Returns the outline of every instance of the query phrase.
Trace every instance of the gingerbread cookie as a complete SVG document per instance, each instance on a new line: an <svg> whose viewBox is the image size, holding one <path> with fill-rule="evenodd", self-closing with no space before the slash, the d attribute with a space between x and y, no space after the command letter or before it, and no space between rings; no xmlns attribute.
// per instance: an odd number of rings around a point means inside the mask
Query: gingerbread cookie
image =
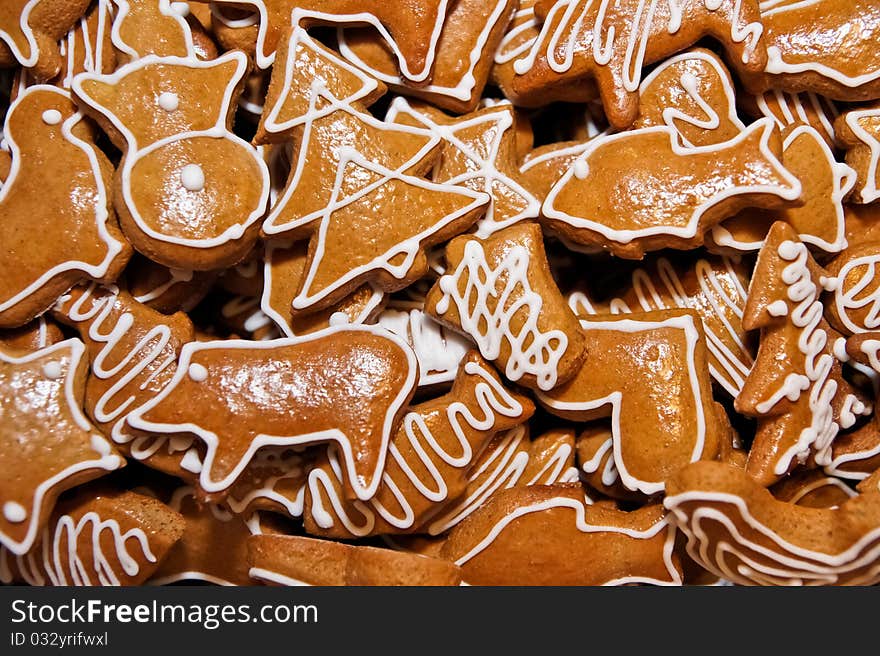
<svg viewBox="0 0 880 656"><path fill-rule="evenodd" d="M364 326L345 326L302 337L259 342L228 340L185 344L182 348L175 375L159 394L129 414L128 423L134 428L164 437L186 432L197 437L207 451L198 466L200 488L209 493L222 493L232 485L261 446L290 446L334 442L342 452L346 494L364 500L372 497L381 482L387 446L395 426L413 392L418 373L414 355L402 340L379 328ZM340 380L358 381L356 387L337 385ZM268 378L275 382L268 388L261 382Z"/></svg>
<svg viewBox="0 0 880 656"><path fill-rule="evenodd" d="M419 387L430 387L452 382L466 353L474 345L466 337L443 326L427 315L424 310L424 302L399 300L392 300L376 317L377 324L404 339L413 349L419 364Z"/></svg>
<svg viewBox="0 0 880 656"><path fill-rule="evenodd" d="M323 466L313 469L309 476L309 489L304 516L306 530L311 534L344 538L417 531L434 515L464 492L476 461L494 435L527 420L535 410L527 397L507 391L497 373L475 351L471 351L460 365L458 375L450 393L409 408L388 446L388 456L381 482L374 497L365 503L346 503L343 497L341 470L335 454L330 453Z"/></svg>
<svg viewBox="0 0 880 656"><path fill-rule="evenodd" d="M577 450L577 460L584 477L584 483L606 497L626 501L642 501L645 497L640 493L626 488L621 482L614 456L614 433L610 425L605 422L597 422L589 425L578 435L576 444Z"/></svg>
<svg viewBox="0 0 880 656"><path fill-rule="evenodd" d="M543 202L555 184L570 168L589 146L589 142L569 141L540 146L529 152L524 158L520 168L520 175L524 185L536 198Z"/></svg>
<svg viewBox="0 0 880 656"><path fill-rule="evenodd" d="M0 547L0 582L22 582L35 586L134 586L142 584L150 577L184 533L184 520L178 513L156 500L134 492L98 485L83 486L58 503L35 545L26 554L14 556L5 547Z"/></svg>
<svg viewBox="0 0 880 656"><path fill-rule="evenodd" d="M787 93L774 89L753 97L748 94L742 94L738 97L745 111L755 118L765 117L773 119L780 130L784 131L788 128L806 125L815 129L829 146L834 147L836 142L834 123L840 112L834 102L825 97L812 92L796 94Z"/></svg>
<svg viewBox="0 0 880 656"><path fill-rule="evenodd" d="M665 125L675 130L680 136L682 145L689 147L719 144L734 138L746 128L737 115L734 85L729 72L719 57L710 51L702 49L696 49L667 59L642 81L639 90L640 113L633 124L632 129Z"/></svg>
<svg viewBox="0 0 880 656"><path fill-rule="evenodd" d="M756 73L763 70L767 60L762 37L761 17L756 0L725 0L714 2L691 0L682 3L660 2L652 4L647 12L643 0L630 0L614 3L608 1L576 0L562 2L539 0L535 6L537 16L543 20L539 38L512 63L517 76L513 78L512 87L516 93L530 96L562 84L571 84L586 78L595 78L610 124L619 129L628 128L639 114L638 90L643 66L659 61L691 46L706 35L719 39L732 60L736 60L743 69Z"/></svg>
<svg viewBox="0 0 880 656"><path fill-rule="evenodd" d="M86 348L80 340L70 339L30 353L0 352L0 427L0 463L5 474L0 485L2 512L0 519L0 544L15 555L23 555L31 549L48 519L57 498L61 492L123 466L125 461L90 423L82 413L87 364L83 357Z"/></svg>
<svg viewBox="0 0 880 656"><path fill-rule="evenodd" d="M303 315L293 312L292 303L302 285L305 276L308 259L308 241L288 243L280 239L266 244L263 271L263 289L260 305L263 313L271 319L282 333L288 337L306 334L329 327L333 323L349 323L358 324L370 322L380 310L385 300L385 293L370 284L360 286L340 302L324 310Z"/></svg>
<svg viewBox="0 0 880 656"><path fill-rule="evenodd" d="M132 252L118 229L110 204L109 183L112 169L108 160L94 145L82 124L82 117L66 92L47 86L35 86L24 91L10 107L3 132L11 155L11 166L0 191L0 210L4 218L0 226L0 240L4 245L0 294L0 328L22 325L42 312L64 291L80 280L112 281L119 275Z"/></svg>
<svg viewBox="0 0 880 656"><path fill-rule="evenodd" d="M74 328L86 344L91 365L86 385L85 409L102 432L128 455L153 467L172 474L191 477L192 473L186 469L197 456L191 439L158 435L138 435L126 424L129 413L152 399L164 389L175 373L178 355L183 345L195 338L191 320L181 313L166 316L139 303L129 294L115 287L83 286L73 288L61 298L53 309L53 315L60 321Z"/></svg>
<svg viewBox="0 0 880 656"><path fill-rule="evenodd" d="M854 110L845 113L836 120L835 127L839 140L846 149L846 162L855 169L857 176L857 191L852 197L853 202L870 203L880 199L880 170L877 165L880 161L880 107ZM878 29L880 29L880 18L878 18Z"/></svg>
<svg viewBox="0 0 880 656"><path fill-rule="evenodd" d="M547 391L574 376L584 357L583 339L574 316L565 303L551 274L544 250L540 227L535 222L521 222L498 232L485 239L463 236L451 241L446 249L447 271L427 294L425 311L442 323L471 337L488 360L496 360L509 380Z"/></svg>
<svg viewBox="0 0 880 656"><path fill-rule="evenodd" d="M527 425L523 424L497 434L490 442L474 465L465 490L455 502L447 507L426 526L427 534L433 536L443 535L475 512L497 493L510 488L537 485L553 485L561 483L577 483L579 478L574 459L574 431L570 429L553 429L535 438L531 437ZM590 500L585 492L584 499Z"/></svg>
<svg viewBox="0 0 880 656"><path fill-rule="evenodd" d="M818 509L777 500L742 469L722 463L700 462L687 466L671 478L664 502L676 527L687 537L687 553L704 568L727 580L743 585L873 585L880 580L876 557L880 535L880 492L867 492L844 502L836 509Z"/></svg>
<svg viewBox="0 0 880 656"><path fill-rule="evenodd" d="M276 516L285 516L296 519L303 517L308 478L312 470L323 461L327 448L321 445L306 447L267 447L259 450L228 492L223 502L232 512L241 517L249 517L257 510L269 510Z"/></svg>
<svg viewBox="0 0 880 656"><path fill-rule="evenodd" d="M707 229L747 207L781 209L798 200L802 192L801 183L783 167L777 156L781 151L778 134L769 119L757 122L734 138L724 143L688 148L679 143L677 131L665 126L651 127L594 139L546 197L542 210L548 227L573 243L601 247L620 257L640 259L646 251L670 247L687 249L702 245Z"/></svg>
<svg viewBox="0 0 880 656"><path fill-rule="evenodd" d="M809 125L799 125L787 130L784 135L782 161L788 171L801 182L803 205L783 208L780 212L746 211L712 228L708 241L710 249L724 251L758 251L769 227L774 220L785 220L795 229L803 242L829 253L838 253L846 247L844 200L856 182L856 173L850 166L836 161L834 154L821 134Z"/></svg>
<svg viewBox="0 0 880 656"><path fill-rule="evenodd" d="M763 36L768 56L764 75L751 82L765 87L774 87L787 91L811 91L839 100L866 100L876 98L880 92L880 54L874 46L880 38L880 7L872 0L819 0L811 2L799 2L795 0L782 0L775 2L762 2L761 20L764 30ZM818 46L827 35L833 39L833 47ZM754 71L743 71L751 78Z"/></svg>
<svg viewBox="0 0 880 656"><path fill-rule="evenodd" d="M426 105L413 105L402 99L397 99L392 103L387 119L426 128L442 137L444 143L439 163L432 175L433 181L462 186L488 194L491 200L485 215L476 225L475 235L484 237L519 221L538 217L541 203L519 182L516 149L516 121L513 107L507 103L500 103L457 118L452 118Z"/></svg>
<svg viewBox="0 0 880 656"><path fill-rule="evenodd" d="M476 109L492 68L493 58L518 3L513 0L459 0L450 4L438 41L430 84L410 83L400 74L393 54L374 29L339 29L338 40L340 52L346 59L386 84L396 92L423 99L438 107L458 113L472 112Z"/></svg>
<svg viewBox="0 0 880 656"><path fill-rule="evenodd" d="M603 313L621 314L674 308L693 309L700 315L706 337L709 371L714 381L734 398L738 395L753 364L755 349L751 339L742 325L742 315L747 296L746 288L751 271L743 262L724 257L708 256L697 259L682 259L654 258L631 272L629 287L600 307L592 295L578 290L569 295L569 306L581 318Z"/></svg>
<svg viewBox="0 0 880 656"><path fill-rule="evenodd" d="M706 355L706 344L699 316L691 310L662 310L619 317L607 315L580 320L588 354L583 366L572 380L549 392L537 392L538 401L551 412L568 419L582 421L611 416L615 466L626 489L650 495L662 492L669 475L688 462L715 458L720 447L721 429L713 404Z"/></svg>
<svg viewBox="0 0 880 656"><path fill-rule="evenodd" d="M461 582L461 572L458 567L446 560L368 546L358 546L291 535L258 535L250 538L248 544L248 561L251 577L273 585L299 586L304 585L337 586L458 586Z"/></svg>
<svg viewBox="0 0 880 656"><path fill-rule="evenodd" d="M62 64L59 74L52 79L53 84L69 90L74 77L81 72L99 73L113 73L117 64L117 56L113 46L111 35L115 7L114 0L94 0L89 9L73 26L58 44ZM21 69L19 74L23 79L19 81L28 87L33 81L29 69Z"/></svg>
<svg viewBox="0 0 880 656"><path fill-rule="evenodd" d="M213 4L253 7L257 13L259 25L254 48L255 61L260 68L265 69L272 65L276 58L276 52L284 38L284 33L290 26L307 27L315 24L332 25L369 25L379 33L395 57L402 77L414 83L426 83L430 81L437 54L437 46L447 14L449 0L399 0L391 4L379 0L263 0L213 0ZM232 19L227 25L233 32L237 27L246 30L248 39L253 33L254 19L247 15Z"/></svg>
<svg viewBox="0 0 880 656"><path fill-rule="evenodd" d="M826 265L826 270L838 281L833 290L833 301L826 304L826 317L835 329L846 335L875 331L880 329L880 277L876 268L880 262L880 241L867 241L848 249Z"/></svg>
<svg viewBox="0 0 880 656"><path fill-rule="evenodd" d="M743 326L749 330L762 329L755 365L734 405L739 413L758 418L758 428L749 453L747 471L762 485L772 484L797 466L812 460L821 467L830 463L832 444L839 431L854 426L858 416L871 413L869 405L842 376L840 358L845 357L843 339L823 318L822 291L832 289L836 283L814 260L791 226L779 221L773 224L758 258L743 318Z"/></svg>
<svg viewBox="0 0 880 656"><path fill-rule="evenodd" d="M209 62L188 58L146 56L129 63L111 75L81 74L74 79L73 94L126 155L117 171L114 203L124 232L135 248L151 259L169 267L203 271L224 268L242 259L254 246L268 197L269 181L268 168L252 147L230 131L233 109L249 65L243 53L231 52ZM154 99L148 103L141 102L146 93Z"/></svg>
<svg viewBox="0 0 880 656"><path fill-rule="evenodd" d="M58 42L87 10L92 0L6 0L0 10L0 67L7 68L18 64L26 68L37 82L45 82L57 76L61 69L62 63Z"/></svg>
<svg viewBox="0 0 880 656"><path fill-rule="evenodd" d="M681 583L681 569L673 550L676 530L668 524L662 505L650 505L628 513L605 506L592 506L585 503L580 485L516 487L499 493L451 532L439 553L462 567L462 579L470 585L621 585L635 583L673 585Z"/></svg>

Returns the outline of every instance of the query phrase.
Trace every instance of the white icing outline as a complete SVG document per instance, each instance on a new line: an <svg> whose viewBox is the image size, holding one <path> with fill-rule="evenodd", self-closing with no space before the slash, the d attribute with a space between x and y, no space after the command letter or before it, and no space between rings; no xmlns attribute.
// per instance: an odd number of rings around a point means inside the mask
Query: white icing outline
<svg viewBox="0 0 880 656"><path fill-rule="evenodd" d="M16 365L29 363L62 351L67 353L61 357L69 359L64 377L64 392L67 408L74 422L82 431L91 433L91 447L100 457L94 460L83 460L73 464L45 479L35 488L33 502L28 512L28 529L24 538L19 542L15 542L0 529L0 543L14 555L21 556L28 552L33 545L39 529L38 523L40 518L44 496L58 483L80 472L97 469L112 471L124 465L124 460L119 456L112 453L112 446L101 434L97 432L84 415L75 393L75 373L86 349L82 341L76 338L71 338L25 355L21 357L9 356L0 348L0 362Z"/></svg>
<svg viewBox="0 0 880 656"><path fill-rule="evenodd" d="M783 92L777 89L768 91L761 95L755 97L755 101L762 116L774 119L777 125L781 130L792 125L813 125L804 105L804 100L808 101L815 113L820 125L833 144L836 138L833 122L840 113L832 101L813 92L807 92L799 94L792 94ZM776 114L768 102L768 98L772 96L775 101L782 116ZM830 118L823 103L823 102L831 112Z"/></svg>
<svg viewBox="0 0 880 656"><path fill-rule="evenodd" d="M73 128L82 120L83 115L77 112L65 120L61 126L61 132L64 139L82 151L89 160L98 197L95 214L96 226L100 237L106 245L108 251L100 264L94 265L82 261L68 260L51 268L29 285L9 299L0 301L0 313L17 305L56 277L68 271L78 270L88 277L100 279L106 276L110 266L123 249L123 243L112 237L107 229L107 223L110 219L109 196L104 181L96 148L73 134ZM22 102L33 94L47 92L57 94L70 102L70 94L51 85L35 85L26 89L15 100L8 111L4 128L5 139L12 157L10 172L0 190L0 208L12 188L21 166L21 151L9 127L10 118Z"/></svg>
<svg viewBox="0 0 880 656"><path fill-rule="evenodd" d="M772 119L760 119L734 138L722 143L688 148L679 143L677 131L665 126L658 126L629 131L591 140L583 153L553 187L543 203L542 212L545 217L563 222L573 228L589 230L619 244L628 244L635 240L651 236L666 235L687 239L695 237L698 231L700 219L706 211L731 197L752 194L769 194L792 202L801 196L802 188L800 181L790 173L769 149L768 142L776 128ZM639 229L612 229L599 221L571 215L553 206L559 193L575 176L579 163L589 171L588 160L593 152L614 141L629 139L637 140L641 135L655 133L668 135L673 155L685 157L691 155L709 153L722 153L727 150L732 150L749 139L757 132L762 132L759 148L766 162L782 180L788 183L790 187L775 185L734 185L715 195L695 208L686 226L682 227L664 226L651 226Z"/></svg>
<svg viewBox="0 0 880 656"><path fill-rule="evenodd" d="M127 149L122 166L116 172L121 178L122 198L138 229L152 239L176 245L198 248L212 248L239 239L249 227L261 219L264 215L271 185L268 168L262 158L258 157L254 148L227 128L226 123L235 90L248 68L247 55L238 51L231 51L216 59L207 61L187 58L150 55L126 64L112 74L104 75L81 73L74 78L72 87L77 97L92 109L106 117L126 140ZM164 234L153 229L144 222L132 197L131 171L142 157L171 143L200 137L221 138L239 145L256 163L262 178L261 194L256 207L245 221L230 226L219 236L201 239L182 238ZM92 81L113 86L130 73L152 65L173 67L178 66L193 69L209 69L223 66L234 60L238 66L227 84L215 126L206 130L180 132L150 143L140 148L134 135L111 110L89 97L82 87L83 82Z"/></svg>
<svg viewBox="0 0 880 656"><path fill-rule="evenodd" d="M635 333L670 328L684 331L687 349L687 366L693 400L697 430L690 462L700 460L703 455L708 420L704 412L704 403L711 402L711 394L705 400L700 388L695 361L695 349L700 340L700 333L692 315L681 315L658 321L624 319L597 321L580 321L583 331L599 330ZM590 411L610 404L612 408L611 419L611 430L614 448L613 457L623 485L626 489L651 495L665 491L665 481L645 481L629 472L621 448L622 439L620 417L623 395L621 391L615 391L603 397L587 401L560 401L549 396L544 392L536 391L537 398L545 406L561 411ZM681 435L686 439L692 436Z"/></svg>
<svg viewBox="0 0 880 656"><path fill-rule="evenodd" d="M509 108L509 111L487 112L469 119L459 120L451 125L444 125L436 122L431 117L416 110L402 97L398 97L391 103L386 120L395 124L401 114L417 120L434 134L439 135L446 145L454 147L468 159L469 165L466 171L447 180L443 184L462 186L469 188L480 187L490 198L490 203L484 216L477 222L475 236L485 237L522 220L539 217L541 204L523 185L498 170L497 163L502 142L508 131L514 128L513 106L507 102L498 103L496 107ZM496 185L503 185L518 195L524 206L519 212L501 221L495 220L495 198L494 189ZM494 138L485 157L481 156L479 151L457 137L456 133L484 124L495 124Z"/></svg>
<svg viewBox="0 0 880 656"><path fill-rule="evenodd" d="M113 19L113 0L96 0L94 8L97 13L97 31L95 35L94 48L90 38L90 34L88 22L88 13L80 18L78 29L82 36L84 50L82 64L85 72L102 73L104 64L103 52L105 35L108 24L112 25ZM67 59L65 76L61 82L63 88L70 89L77 63L76 58L76 43L77 27L75 26L59 43L60 54Z"/></svg>
<svg viewBox="0 0 880 656"><path fill-rule="evenodd" d="M373 497L381 481L388 444L391 438L395 416L415 387L418 364L414 354L405 341L377 326L347 325L340 327L333 327L304 336L258 342L246 340L222 340L186 343L182 348L174 376L161 392L128 414L128 422L133 428L158 433L193 433L205 443L206 449L199 481L201 488L208 492L220 492L230 487L241 474L260 448L266 446L297 446L330 441L336 443L343 453L350 484L359 499L364 500ZM201 351L238 349L247 350L268 350L298 345L326 338L340 332L367 332L392 342L406 355L409 365L406 380L386 411L379 457L370 481L364 487L359 483L350 441L338 428L291 436L259 434L255 436L246 452L238 463L225 478L218 480L211 479L212 466L218 448L219 436L191 422L168 424L148 420L143 417L173 392L186 375L193 357Z"/></svg>

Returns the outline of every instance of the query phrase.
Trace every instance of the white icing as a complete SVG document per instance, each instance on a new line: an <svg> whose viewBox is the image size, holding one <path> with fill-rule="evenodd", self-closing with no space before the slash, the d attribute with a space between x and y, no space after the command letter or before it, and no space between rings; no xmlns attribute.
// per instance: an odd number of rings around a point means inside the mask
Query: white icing
<svg viewBox="0 0 880 656"><path fill-rule="evenodd" d="M798 95L785 93L779 90L772 90L756 97L756 102L761 115L774 119L781 131L792 125L810 125L814 127L821 127L828 139L834 144L836 138L833 124L839 112L833 102L812 92L803 93ZM814 125L808 112L806 104L812 109L819 126ZM774 102L776 106L771 106L769 98Z"/></svg>
<svg viewBox="0 0 880 656"><path fill-rule="evenodd" d="M63 374L63 370L62 363L57 361L48 361L43 366L43 373L46 378L53 380L60 378Z"/></svg>
<svg viewBox="0 0 880 656"><path fill-rule="evenodd" d="M196 382L203 382L207 380L208 376L208 370L204 366L197 363L191 363L188 369L188 374L189 378Z"/></svg>
<svg viewBox="0 0 880 656"><path fill-rule="evenodd" d="M61 133L64 139L84 153L88 159L90 166L89 174L96 191L94 202L95 222L100 240L105 243L106 251L102 260L97 264L81 261L71 258L47 270L21 290L9 298L0 298L0 314L16 305L57 277L71 271L82 272L85 276L96 279L104 278L110 266L123 248L123 243L114 238L107 230L107 223L110 217L108 208L110 203L108 191L105 187L101 165L95 147L74 135L73 129L83 118L82 113L76 113L64 121L61 128ZM9 128L9 120L21 103L32 94L43 93L56 94L67 101L71 98L69 93L48 85L39 85L27 88L9 108L3 132L12 157L10 172L0 190L0 209L8 195L16 189L16 182L21 166L21 151L13 133Z"/></svg>
<svg viewBox="0 0 880 656"><path fill-rule="evenodd" d="M77 520L68 515L63 515L52 525L43 530L40 548L30 553L18 555L15 560L18 571L27 584L39 586L45 585L58 586L119 586L123 576L134 577L140 570L139 556L152 564L158 561L150 548L149 538L141 528L136 527L124 532L117 520L103 518L94 511L89 511ZM79 555L80 543L92 545L86 556ZM113 547L112 552L105 552L105 544L109 539ZM7 557L4 548L2 557Z"/></svg>
<svg viewBox="0 0 880 656"><path fill-rule="evenodd" d="M27 509L19 503L12 501L8 501L3 504L3 513L6 520L12 523L19 523L24 521L28 517Z"/></svg>
<svg viewBox="0 0 880 656"><path fill-rule="evenodd" d="M419 363L419 386L425 386L451 382L455 378L460 362L472 344L467 338L445 328L435 321L420 308L398 309L392 306L385 309L377 318L377 324L398 335L407 341L413 349Z"/></svg>
<svg viewBox="0 0 880 656"><path fill-rule="evenodd" d="M136 301L145 304L158 299L180 282L190 282L193 278L193 272L190 270L171 268L168 270L169 276L167 280L158 285L154 288L142 294L133 296Z"/></svg>
<svg viewBox="0 0 880 656"><path fill-rule="evenodd" d="M442 277L438 284L443 294L435 308L438 315L443 316L454 306L463 331L475 340L483 356L490 360L497 360L500 356L503 343L509 347L510 354L505 365L505 375L514 383L526 375L535 376L539 389L548 390L556 385L558 365L568 346L568 336L561 330L542 331L537 327L544 299L531 288L528 278L530 255L528 250L518 244L509 248L495 268L490 267L482 246L478 241L471 240L466 243L461 261L455 271ZM511 325L517 318L521 324L518 329Z"/></svg>

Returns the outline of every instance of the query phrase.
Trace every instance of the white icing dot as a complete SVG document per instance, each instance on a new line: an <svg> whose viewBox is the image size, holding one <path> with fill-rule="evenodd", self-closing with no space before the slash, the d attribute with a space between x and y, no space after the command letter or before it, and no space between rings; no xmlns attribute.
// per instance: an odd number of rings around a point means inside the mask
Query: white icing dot
<svg viewBox="0 0 880 656"><path fill-rule="evenodd" d="M799 244L789 240L787 240L782 242L778 248L778 252L781 258L788 261L794 261L800 254L803 244Z"/></svg>
<svg viewBox="0 0 880 656"><path fill-rule="evenodd" d="M189 15L191 10L188 2L179 1L175 1L170 3L170 8L172 12L182 17L185 17Z"/></svg>
<svg viewBox="0 0 880 656"><path fill-rule="evenodd" d="M179 101L177 94L170 92L163 92L158 96L157 104L164 110L168 112L172 112L178 109Z"/></svg>
<svg viewBox="0 0 880 656"><path fill-rule="evenodd" d="M56 125L60 123L62 119L62 115L59 110L51 109L43 112L42 117L43 122L48 125Z"/></svg>
<svg viewBox="0 0 880 656"><path fill-rule="evenodd" d="M329 326L341 326L350 323L348 315L343 312L339 311L332 314L329 319Z"/></svg>
<svg viewBox="0 0 880 656"><path fill-rule="evenodd" d="M788 307L784 300L778 300L771 303L767 306L767 311L771 316L778 317L786 316L788 312Z"/></svg>
<svg viewBox="0 0 880 656"><path fill-rule="evenodd" d="M208 376L208 371L204 366L197 363L191 363L188 369L188 374L191 379L196 382L202 382L206 380Z"/></svg>
<svg viewBox="0 0 880 656"><path fill-rule="evenodd" d="M62 370L61 363L57 361L49 361L43 365L42 371L45 377L52 380L56 380L62 376Z"/></svg>
<svg viewBox="0 0 880 656"><path fill-rule="evenodd" d="M575 177L581 180L585 179L587 177L589 170L589 166L585 160L579 160L574 163L573 168L573 172Z"/></svg>
<svg viewBox="0 0 880 656"><path fill-rule="evenodd" d="M205 185L205 177L203 169L199 165L193 164L188 164L181 169L180 178L182 186L189 191L194 192L201 191Z"/></svg>
<svg viewBox="0 0 880 656"><path fill-rule="evenodd" d="M4 516L8 522L19 523L25 520L27 516L27 511L20 503L9 501L4 504L3 509Z"/></svg>

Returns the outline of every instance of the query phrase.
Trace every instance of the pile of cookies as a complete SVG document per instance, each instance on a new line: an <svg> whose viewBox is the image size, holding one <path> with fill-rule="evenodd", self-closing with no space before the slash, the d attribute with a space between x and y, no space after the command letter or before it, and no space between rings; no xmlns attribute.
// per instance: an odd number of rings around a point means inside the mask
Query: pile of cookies
<svg viewBox="0 0 880 656"><path fill-rule="evenodd" d="M0 154L0 576L3 583L107 585L204 581L222 584L330 585L873 584L880 581L880 191L880 4L872 0L323 0L5 0L0 7L0 81L7 96Z"/></svg>

